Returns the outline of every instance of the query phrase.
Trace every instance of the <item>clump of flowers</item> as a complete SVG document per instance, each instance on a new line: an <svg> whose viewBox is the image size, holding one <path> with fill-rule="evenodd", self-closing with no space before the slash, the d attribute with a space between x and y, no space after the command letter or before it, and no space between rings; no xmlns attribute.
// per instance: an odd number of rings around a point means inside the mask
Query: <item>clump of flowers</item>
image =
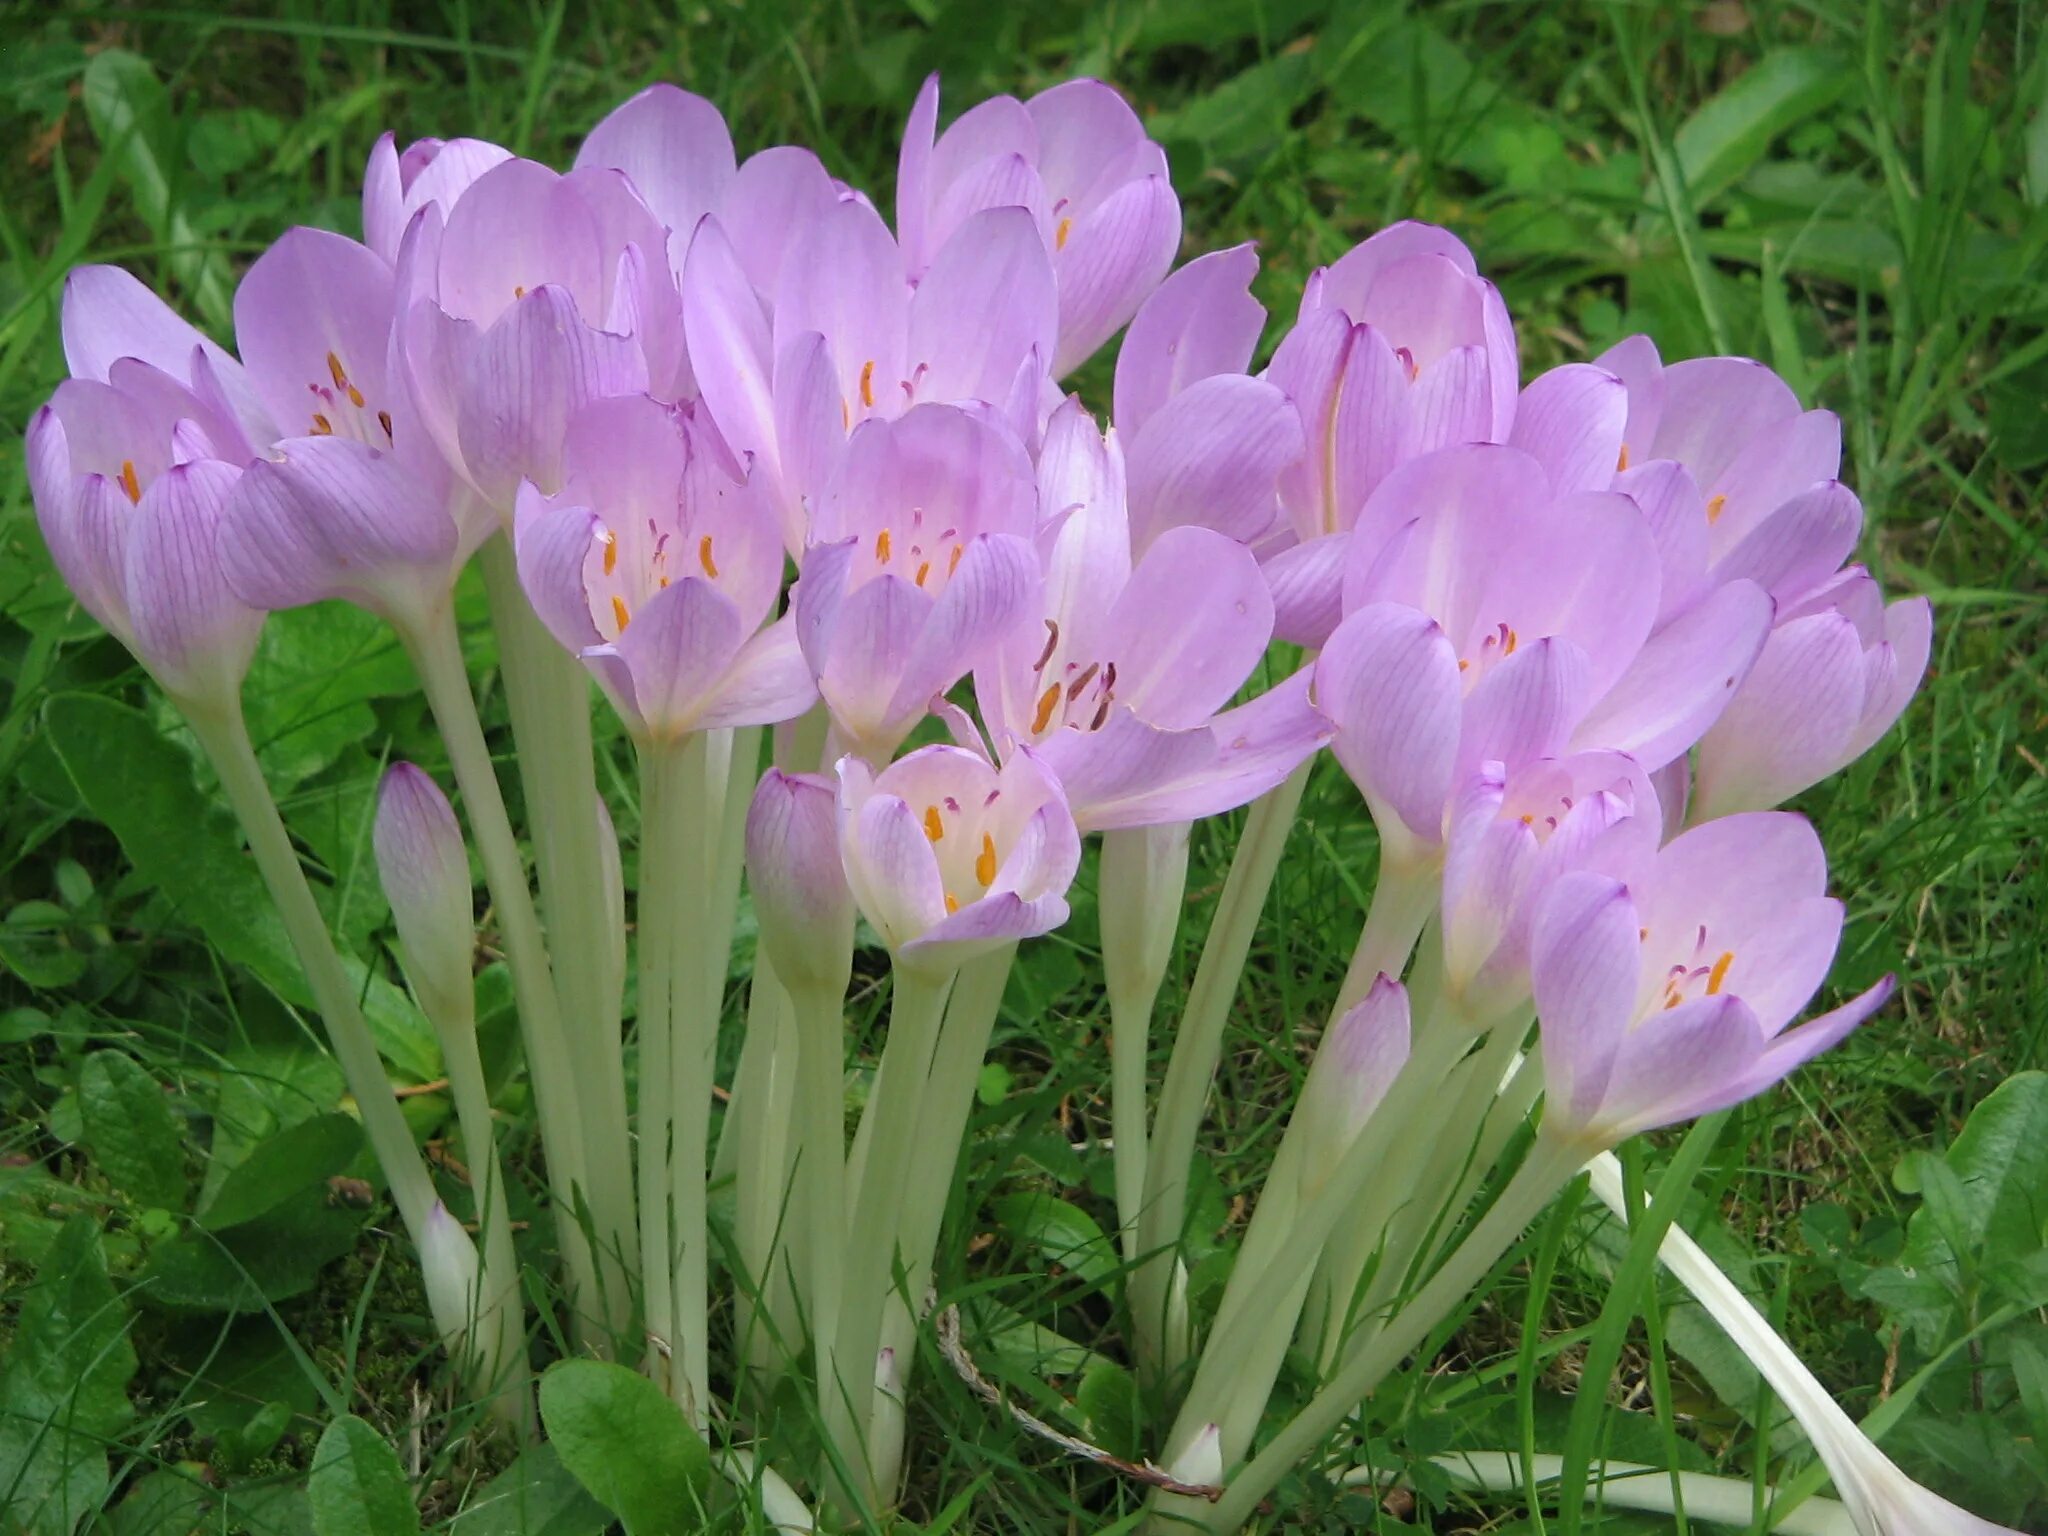
<svg viewBox="0 0 2048 1536"><path fill-rule="evenodd" d="M738 158L717 110L675 87L650 87L597 126L566 173L471 139L376 145L364 182L363 240L293 229L242 280L232 355L116 268L74 272L62 304L69 378L30 424L27 461L44 537L71 591L149 671L211 757L291 934L458 1368L522 1431L534 1425L526 1317L468 990L475 913L461 820L431 777L398 764L383 783L374 844L417 1004L435 1029L478 1176L478 1241L451 1218L413 1140L250 747L238 695L267 611L344 598L388 620L420 673L504 935L542 1135L569 1337L650 1374L785 1527L879 1518L897 1501L921 1323L975 1088L1017 950L1063 927L1083 863L1098 873L1128 1357L1172 1413L1151 1443L1156 1523L1236 1530L1293 1465L1343 1454L1340 1427L1589 1162L1604 1198L1620 1141L1763 1093L1882 1006L1890 979L1810 1019L1843 928L1816 832L1778 804L1872 748L1906 709L1930 657L1927 601L1886 602L1855 555L1862 511L1840 479L1839 425L1748 359L1661 360L1646 337L1522 384L1509 310L1453 232L1401 222L1316 271L1264 369L1249 247L1188 260L1164 155L1116 91L1093 80L976 104L940 132L936 78L910 112L893 224L800 147ZM1253 930L1325 746L1378 832L1378 880L1347 974L1219 1300L1197 1308L1180 1255L1200 1125ZM1810 1420L1859 1532L1904 1530L1889 1511L1938 1508L1840 1421L1776 1340L1681 1249L1674 1261ZM451 590L473 556L488 586L540 889L530 883L456 643ZM1180 1018L1154 1018L1186 892L1190 825L1244 809L1236 852ZM849 1140L845 996L863 921L893 976L886 1043ZM591 764L592 682L638 756L630 947L612 814ZM728 961L744 889L760 934L727 1108L714 1114ZM809 1458L747 1444L748 1411L780 1377L798 1384L823 1431ZM1060 383L1122 330L1107 423ZM735 1214L723 1242L709 1202L717 1145L729 1148ZM1271 1394L1291 1351L1314 1389L1276 1413ZM1146 1071L1155 1028L1171 1037L1163 1081Z"/></svg>

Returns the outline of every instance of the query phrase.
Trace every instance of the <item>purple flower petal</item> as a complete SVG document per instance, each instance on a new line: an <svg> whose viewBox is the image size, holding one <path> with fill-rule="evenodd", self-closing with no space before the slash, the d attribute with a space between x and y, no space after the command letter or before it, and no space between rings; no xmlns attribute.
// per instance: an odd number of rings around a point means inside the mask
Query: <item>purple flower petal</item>
<svg viewBox="0 0 2048 1536"><path fill-rule="evenodd" d="M1628 390L1618 377L1596 366L1577 364L1555 368L1535 379L1520 395L1508 441L1542 463L1559 492L1608 490L1616 474L1628 412Z"/></svg>
<svg viewBox="0 0 2048 1536"><path fill-rule="evenodd" d="M1600 1113L1634 1016L1641 964L1638 917L1627 887L1601 874L1582 872L1564 876L1539 903L1530 931L1531 979L1540 1029L1547 1088L1546 1117L1569 1127L1584 1126Z"/></svg>
<svg viewBox="0 0 2048 1536"><path fill-rule="evenodd" d="M1264 322L1266 310L1249 292L1258 267L1256 248L1249 243L1199 256L1168 277L1136 311L1119 352L1115 371L1113 420L1120 436L1132 438L1166 402L1196 381L1217 374L1242 373L1247 369Z"/></svg>
<svg viewBox="0 0 2048 1536"><path fill-rule="evenodd" d="M735 153L723 116L711 102L668 83L656 83L643 89L604 117L587 135L575 159L575 168L598 167L622 171L672 237L667 250L680 277L682 254L701 217L719 208L735 174Z"/></svg>
<svg viewBox="0 0 2048 1536"><path fill-rule="evenodd" d="M1168 527L1183 523L1204 526L1248 543L1270 528L1276 511L1275 484L1281 472L1300 457L1304 447L1299 417L1287 396L1270 384L1236 375L1216 375L1193 384L1158 411L1127 447L1130 507L1134 546L1142 549Z"/></svg>
<svg viewBox="0 0 2048 1536"><path fill-rule="evenodd" d="M1424 613L1394 604L1368 604L1345 617L1316 664L1314 694L1317 707L1336 727L1333 750L1365 797L1385 838L1403 825L1414 838L1431 845L1439 840L1459 742L1463 706L1455 654L1441 627Z"/></svg>
<svg viewBox="0 0 2048 1536"><path fill-rule="evenodd" d="M1179 248L1182 224L1180 204L1163 172L1124 185L1070 226L1054 257L1058 283L1058 345L1051 355L1054 377L1063 377L1081 364L1130 319L1166 275Z"/></svg>

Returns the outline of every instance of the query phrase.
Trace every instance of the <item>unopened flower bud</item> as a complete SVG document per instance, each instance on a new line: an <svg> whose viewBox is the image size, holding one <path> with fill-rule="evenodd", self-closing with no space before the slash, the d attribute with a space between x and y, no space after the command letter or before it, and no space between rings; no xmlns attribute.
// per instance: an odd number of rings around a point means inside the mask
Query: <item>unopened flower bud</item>
<svg viewBox="0 0 2048 1536"><path fill-rule="evenodd" d="M427 1013L437 1021L457 1016L470 1005L475 934L470 875L460 828L445 796L429 775L410 763L399 762L389 768L381 784L373 840L379 875L405 950L407 972Z"/></svg>
<svg viewBox="0 0 2048 1536"><path fill-rule="evenodd" d="M1407 1059L1410 1042L1409 1005L1404 987L1382 974L1364 999L1332 1023L1315 1057L1296 1113L1306 1132L1302 1173L1305 1194L1315 1191L1334 1171L1383 1098Z"/></svg>
<svg viewBox="0 0 2048 1536"><path fill-rule="evenodd" d="M817 988L836 994L844 990L850 958L854 903L843 869L839 839L837 787L819 775L790 774L772 767L759 783L746 822L746 859L761 941L775 969L790 985Z"/></svg>

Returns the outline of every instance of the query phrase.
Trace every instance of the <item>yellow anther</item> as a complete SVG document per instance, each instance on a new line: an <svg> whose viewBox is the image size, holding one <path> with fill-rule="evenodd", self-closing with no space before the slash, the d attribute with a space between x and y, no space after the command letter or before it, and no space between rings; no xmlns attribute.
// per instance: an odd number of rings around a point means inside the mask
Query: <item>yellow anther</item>
<svg viewBox="0 0 2048 1536"><path fill-rule="evenodd" d="M1718 521L1724 510L1727 499L1726 494L1717 494L1708 500L1706 504L1706 517L1710 525Z"/></svg>
<svg viewBox="0 0 2048 1536"><path fill-rule="evenodd" d="M985 888L991 885L997 874L997 856L991 833L984 832L981 841L981 849L975 861L975 874L978 882Z"/></svg>
<svg viewBox="0 0 2048 1536"><path fill-rule="evenodd" d="M1056 251L1063 250L1070 236L1074 220L1069 216L1061 219L1056 229L1055 244Z"/></svg>
<svg viewBox="0 0 2048 1536"><path fill-rule="evenodd" d="M920 563L915 578L915 585L920 588L924 587L931 570L931 564L928 560Z"/></svg>
<svg viewBox="0 0 2048 1536"><path fill-rule="evenodd" d="M1508 629L1503 649L1503 655L1512 655L1516 649L1518 644L1518 637L1514 629Z"/></svg>
<svg viewBox="0 0 2048 1536"><path fill-rule="evenodd" d="M929 841L935 844L942 840L945 832L937 805L931 805L926 808L923 820L923 829Z"/></svg>
<svg viewBox="0 0 2048 1536"><path fill-rule="evenodd" d="M615 595L611 599L611 607L617 628L622 634L626 629L630 621L630 615L626 604L622 598Z"/></svg>
<svg viewBox="0 0 2048 1536"><path fill-rule="evenodd" d="M891 557L891 534L889 529L883 529L877 535L875 543L875 552L877 561L884 564L888 563Z"/></svg>
<svg viewBox="0 0 2048 1536"><path fill-rule="evenodd" d="M713 535L706 534L699 539L698 554L700 566L708 577L716 579L719 573L713 557Z"/></svg>
<svg viewBox="0 0 2048 1536"><path fill-rule="evenodd" d="M1733 952L1723 952L1716 961L1710 971L1706 988L1706 995L1711 996L1718 995L1734 958Z"/></svg>
<svg viewBox="0 0 2048 1536"><path fill-rule="evenodd" d="M1616 474L1628 471L1630 459L1627 443L1623 443L1620 448L1616 468Z"/></svg>
<svg viewBox="0 0 2048 1536"><path fill-rule="evenodd" d="M948 892L944 899L946 912L950 915L958 912L960 904L958 898Z"/></svg>
<svg viewBox="0 0 2048 1536"><path fill-rule="evenodd" d="M948 558L947 572L949 576L956 572L964 553L964 546L955 545Z"/></svg>
<svg viewBox="0 0 2048 1536"><path fill-rule="evenodd" d="M1055 683L1046 688L1039 698L1032 728L1034 734L1042 732L1046 729L1053 712L1061 697L1062 690L1059 684Z"/></svg>
<svg viewBox="0 0 2048 1536"><path fill-rule="evenodd" d="M1458 669L1461 673L1469 670L1470 664L1470 660L1461 658L1457 661Z"/></svg>
<svg viewBox="0 0 2048 1536"><path fill-rule="evenodd" d="M366 403L365 398L360 390L351 382L344 387L352 405L358 409L362 409Z"/></svg>
<svg viewBox="0 0 2048 1536"><path fill-rule="evenodd" d="M1522 814L1519 819L1525 827L1533 827L1534 819L1533 814Z"/></svg>
<svg viewBox="0 0 2048 1536"><path fill-rule="evenodd" d="M395 442L392 417L389 412L380 410L377 414L377 420L388 442Z"/></svg>
<svg viewBox="0 0 2048 1536"><path fill-rule="evenodd" d="M523 299L526 294L526 288L522 285L515 285L514 292L515 300Z"/></svg>
<svg viewBox="0 0 2048 1536"><path fill-rule="evenodd" d="M312 418L313 435L331 435L333 431L332 424L324 414L315 413Z"/></svg>
<svg viewBox="0 0 2048 1536"><path fill-rule="evenodd" d="M607 576L612 575L616 568L618 556L617 539L607 530L599 534L604 548L602 563L603 573Z"/></svg>
<svg viewBox="0 0 2048 1536"><path fill-rule="evenodd" d="M123 460L118 480L123 491L132 503L139 503L141 492L138 475L132 460Z"/></svg>
<svg viewBox="0 0 2048 1536"><path fill-rule="evenodd" d="M330 350L326 355L326 360L332 381L336 388L347 388L348 380L343 365L335 352Z"/></svg>
<svg viewBox="0 0 2048 1536"><path fill-rule="evenodd" d="M876 363L872 359L865 362L861 371L859 383L860 394L864 406L870 408L874 407L873 380Z"/></svg>

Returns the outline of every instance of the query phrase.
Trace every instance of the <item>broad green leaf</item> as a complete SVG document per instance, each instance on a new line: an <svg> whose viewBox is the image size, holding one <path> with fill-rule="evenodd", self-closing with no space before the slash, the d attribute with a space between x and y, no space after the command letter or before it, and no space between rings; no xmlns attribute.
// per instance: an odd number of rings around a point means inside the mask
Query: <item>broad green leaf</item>
<svg viewBox="0 0 2048 1536"><path fill-rule="evenodd" d="M1079 1208L1042 1190L1001 1197L994 1202L995 1219L1019 1244L1037 1249L1048 1262L1070 1269L1095 1285L1104 1283L1116 1273L1119 1263L1117 1252L1094 1219Z"/></svg>
<svg viewBox="0 0 2048 1536"><path fill-rule="evenodd" d="M417 693L417 678L387 624L353 605L331 602L274 615L266 622L243 694L250 733L273 785L291 787L332 764L348 746L369 736L377 724L367 701Z"/></svg>
<svg viewBox="0 0 2048 1536"><path fill-rule="evenodd" d="M644 1376L618 1364L576 1358L555 1364L542 1377L539 1397L544 1425L562 1462L593 1497L619 1517L629 1536L684 1536L704 1529L704 1505L712 1472L708 1448L659 1388Z"/></svg>
<svg viewBox="0 0 2048 1536"><path fill-rule="evenodd" d="M1978 1269L2032 1255L2048 1240L2048 1112L2048 1072L2023 1072L2007 1080L1977 1106L1940 1164L1954 1181L1943 1180L1940 1200L1927 1203L1911 1217L1905 1261L1909 1268L1924 1270L1966 1261Z"/></svg>
<svg viewBox="0 0 2048 1536"><path fill-rule="evenodd" d="M562 1463L553 1445L544 1443L525 1451L485 1486L467 1498L463 1511L454 1517L447 1528L451 1536L599 1536L611 1526L613 1517L589 1495Z"/></svg>
<svg viewBox="0 0 2048 1536"><path fill-rule="evenodd" d="M197 1227L152 1248L142 1276L150 1302L181 1312L246 1312L300 1294L315 1286L325 1265L350 1251L357 1241L365 1213L333 1201L324 1187L304 1190L264 1215L217 1234Z"/></svg>
<svg viewBox="0 0 2048 1536"><path fill-rule="evenodd" d="M1824 48L1790 47L1770 52L1696 110L1674 135L1673 147L1695 208L1702 205L1732 184L1765 155L1774 141L1788 130L1832 104L1855 82L1857 75L1842 56Z"/></svg>
<svg viewBox="0 0 2048 1536"><path fill-rule="evenodd" d="M90 1055L81 1067L79 1097L85 1140L98 1166L112 1184L143 1206L182 1210L186 1193L182 1129L154 1076L124 1053L110 1048Z"/></svg>
<svg viewBox="0 0 2048 1536"><path fill-rule="evenodd" d="M108 1513L102 1524L100 1536L183 1536L206 1529L207 1491L200 1483L178 1471L159 1470L141 1478Z"/></svg>
<svg viewBox="0 0 2048 1536"><path fill-rule="evenodd" d="M411 1488L394 1450L369 1424L351 1414L332 1421L319 1440L307 1485L315 1536L416 1536L421 1527Z"/></svg>
<svg viewBox="0 0 2048 1536"><path fill-rule="evenodd" d="M67 941L74 922L70 914L52 902L33 900L15 905L0 923L0 963L31 988L47 990L73 985L85 975L89 958Z"/></svg>
<svg viewBox="0 0 2048 1536"><path fill-rule="evenodd" d="M1083 1419L1087 1438L1095 1445L1125 1459L1134 1459L1142 1454L1142 1406L1136 1377L1126 1368L1108 1359L1098 1359L1086 1369L1074 1396Z"/></svg>
<svg viewBox="0 0 2048 1536"><path fill-rule="evenodd" d="M216 1233L263 1216L298 1194L344 1171L364 1144L360 1123L347 1114L336 1112L301 1121L263 1142L227 1176L199 1216L200 1224Z"/></svg>

